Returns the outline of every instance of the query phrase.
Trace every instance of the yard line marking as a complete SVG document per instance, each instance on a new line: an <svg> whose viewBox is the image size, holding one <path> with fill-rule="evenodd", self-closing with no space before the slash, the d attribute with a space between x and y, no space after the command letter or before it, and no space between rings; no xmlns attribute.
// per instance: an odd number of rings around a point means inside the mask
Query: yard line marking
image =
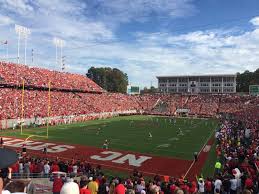
<svg viewBox="0 0 259 194"><path fill-rule="evenodd" d="M167 148L171 145L169 144L161 144L156 147L158 148Z"/></svg>
<svg viewBox="0 0 259 194"><path fill-rule="evenodd" d="M213 129L212 131L206 142L204 144L200 150L198 154L198 158L200 154L203 150L212 136L214 131ZM192 163L185 174L183 178L185 178L188 174L192 168L195 163L196 163L194 159Z"/></svg>

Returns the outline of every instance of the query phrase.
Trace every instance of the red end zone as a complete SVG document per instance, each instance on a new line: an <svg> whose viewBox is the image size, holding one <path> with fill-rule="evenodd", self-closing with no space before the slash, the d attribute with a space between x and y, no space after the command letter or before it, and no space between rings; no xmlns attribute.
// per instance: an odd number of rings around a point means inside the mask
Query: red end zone
<svg viewBox="0 0 259 194"><path fill-rule="evenodd" d="M124 171L132 171L133 169L137 169L147 175L151 176L156 175L165 175L179 177L186 174L187 170L188 172L187 177L193 178L195 174L199 173L206 160L209 151L203 150L201 151L198 162L193 164L193 161L166 157L155 156L147 154L142 154L134 152L125 151L117 150L106 150L94 147L89 146L75 145L59 144L50 142L40 141L30 141L26 141L26 147L29 154L35 155L39 155L43 156L42 151L44 147L48 146L48 152L47 157L51 157L54 158L58 157L67 160L78 159L86 161L92 164L100 165L106 168L119 170ZM4 145L8 147L20 150L25 140L8 137L4 138ZM209 141L208 144L212 145L213 141Z"/></svg>

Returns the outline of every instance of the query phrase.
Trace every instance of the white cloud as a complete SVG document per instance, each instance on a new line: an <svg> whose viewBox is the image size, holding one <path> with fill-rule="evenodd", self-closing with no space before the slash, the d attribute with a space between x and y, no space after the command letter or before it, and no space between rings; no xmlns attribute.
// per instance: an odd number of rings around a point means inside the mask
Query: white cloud
<svg viewBox="0 0 259 194"><path fill-rule="evenodd" d="M250 22L255 26L259 26L259 17L255 17L251 19Z"/></svg>
<svg viewBox="0 0 259 194"><path fill-rule="evenodd" d="M1 40L8 40L9 46L9 60L16 61L17 41L17 36L14 30L14 23L25 26L30 28L32 33L29 37L27 48L27 62L31 60L31 49L34 49L34 65L58 69L60 67L54 67L55 61L55 48L52 42L54 36L62 38L67 42L64 49L64 53L68 47L79 47L85 44L96 42L107 42L115 39L113 31L106 26L107 25L100 21L93 21L83 15L84 9L87 5L80 1L60 0L37 0L33 1L29 0L0 0L0 25L5 25L5 27L1 29L0 34ZM0 49L0 58L6 57L4 49ZM25 42L21 41L21 53L23 53L24 43ZM23 63L23 56L20 61Z"/></svg>
<svg viewBox="0 0 259 194"><path fill-rule="evenodd" d="M126 72L129 76L131 83L143 86L149 86L151 81L156 84L155 76L160 75L193 74L216 73L234 73L248 69L253 70L259 67L259 29L257 28L250 31L235 33L230 29L223 29L198 31L177 35L173 35L168 32L147 33L143 32L136 33L135 39L130 42L120 42L120 38L115 36L121 22L137 21L144 21L149 19L148 15L154 13L162 17L182 17L195 10L190 1L186 0L134 0L130 1L122 0L113 0L109 1L103 0L90 1L95 3L96 9L91 5L80 1L60 0L54 0L50 1L44 0L31 1L27 0L0 0L1 5L0 10L4 19L2 19L0 14L0 21L5 21L5 25L16 23L30 27L32 32L28 44L28 55L30 55L29 49L34 48L34 64L40 66L58 69L59 67L55 66L55 49L51 42L54 35L64 39L67 43L64 49L64 53L66 56L67 71L85 74L87 70L90 66L110 66L119 68ZM16 51L16 36L13 29L6 27L0 30L0 36L9 41L10 56L15 57ZM89 11L95 11L96 20L93 20ZM250 21L257 26L258 18ZM111 23L115 22L117 26L109 25Z"/></svg>
<svg viewBox="0 0 259 194"><path fill-rule="evenodd" d="M81 42L84 41L107 40L114 38L113 32L103 23L100 21L92 21L85 17L84 17L83 13L86 6L84 2L79 1L61 0L37 0L33 1L27 0L0 0L0 10L2 14L10 15L4 18L5 22L15 22L18 24L24 25L30 28L32 28L32 32L38 33L34 35L39 37L36 38L43 39L48 35L51 40L53 36L58 36L64 39L70 39L72 38ZM9 20L7 21L7 17Z"/></svg>
<svg viewBox="0 0 259 194"><path fill-rule="evenodd" d="M24 14L22 13L30 12L34 10L32 6L30 5L29 4L29 0L0 0L1 8L8 11L15 13Z"/></svg>
<svg viewBox="0 0 259 194"><path fill-rule="evenodd" d="M160 75L195 74L234 73L246 70L252 71L259 67L259 29L237 34L228 29L224 30L220 30L202 31L192 32L185 34L173 36L168 33L138 33L136 42L134 44L124 43L113 43L96 45L84 51L74 62L81 61L80 56L84 56L85 64L92 64L94 59L103 59L103 65L111 65L122 69L129 75L130 81L134 84L138 84L142 86L149 86L151 81L156 84L155 76ZM77 53L70 53L74 55ZM98 61L96 64L100 64Z"/></svg>
<svg viewBox="0 0 259 194"><path fill-rule="evenodd" d="M169 18L183 17L191 15L195 13L196 9L193 4L192 5L193 0L145 0L108 0L110 1L104 0L94 0L88 8L89 13L95 12L94 16L100 18L106 21L124 22L135 21L141 22L149 20L152 13L153 17L156 15L160 18L163 18L167 20Z"/></svg>
<svg viewBox="0 0 259 194"><path fill-rule="evenodd" d="M6 16L0 14L0 26L7 26L14 23L14 21L10 18Z"/></svg>

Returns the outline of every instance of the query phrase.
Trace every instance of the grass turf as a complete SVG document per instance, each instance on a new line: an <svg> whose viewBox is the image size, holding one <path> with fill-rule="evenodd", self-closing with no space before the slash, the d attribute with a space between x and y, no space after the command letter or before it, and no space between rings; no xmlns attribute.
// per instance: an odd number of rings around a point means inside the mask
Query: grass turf
<svg viewBox="0 0 259 194"><path fill-rule="evenodd" d="M214 173L215 169L214 170L214 165L217 160L216 151L216 144L214 141L214 144L212 146L207 159L205 165L203 167L202 171L202 175L205 177L212 177Z"/></svg>
<svg viewBox="0 0 259 194"><path fill-rule="evenodd" d="M177 117L175 125L170 119L165 117L145 116L126 116L122 117L116 117L108 119L96 120L79 123L55 126L49 127L49 137L48 141L55 142L60 142L70 144L78 144L92 146L101 148L105 139L109 140L109 149L131 151L161 156L174 157L184 159L193 159L193 153L200 151L204 144L213 133L218 124L217 120L211 119L200 119L178 118ZM15 130L8 130L0 133L2 135L26 138L29 135L46 135L46 128L32 128L24 129L24 131L27 135L21 135L19 129ZM43 138L37 137L32 138L38 140ZM152 134L152 138L148 137L150 132ZM179 133L181 128L182 134Z"/></svg>

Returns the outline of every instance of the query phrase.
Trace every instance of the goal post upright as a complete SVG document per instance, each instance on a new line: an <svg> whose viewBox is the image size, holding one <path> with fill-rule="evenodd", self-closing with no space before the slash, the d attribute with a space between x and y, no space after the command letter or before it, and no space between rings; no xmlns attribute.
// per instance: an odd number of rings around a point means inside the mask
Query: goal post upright
<svg viewBox="0 0 259 194"><path fill-rule="evenodd" d="M24 95L25 83L23 78L22 83L22 95L21 110L21 119L20 123L21 127L21 135L23 135L23 123L24 117L23 119L24 115Z"/></svg>
<svg viewBox="0 0 259 194"><path fill-rule="evenodd" d="M50 118L51 104L51 83L49 80L48 87L49 87L48 90L48 112L47 127L47 138L48 140L49 132L49 119L50 121L49 117Z"/></svg>
<svg viewBox="0 0 259 194"><path fill-rule="evenodd" d="M51 110L51 83L49 80L48 87L48 95L47 116L47 120L46 135L36 135L27 133L23 131L24 117L24 112L25 112L24 108L25 88L25 82L26 81L22 80L22 88L21 105L21 109L20 130L20 134L23 135L29 136L30 138L33 137L38 137L47 138L48 140L49 134L49 125Z"/></svg>

